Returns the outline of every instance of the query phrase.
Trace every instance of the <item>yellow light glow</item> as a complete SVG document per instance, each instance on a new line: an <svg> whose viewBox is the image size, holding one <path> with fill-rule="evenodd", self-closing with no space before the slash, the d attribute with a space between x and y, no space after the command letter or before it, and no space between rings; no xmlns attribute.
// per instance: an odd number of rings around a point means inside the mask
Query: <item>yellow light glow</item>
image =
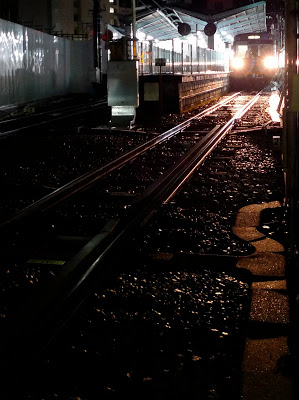
<svg viewBox="0 0 299 400"><path fill-rule="evenodd" d="M270 97L269 102L269 113L272 119L272 121L276 122L280 122L280 116L278 110L279 103L280 101L280 97L278 93L277 92L273 92Z"/></svg>
<svg viewBox="0 0 299 400"><path fill-rule="evenodd" d="M276 58L272 56L267 56L269 57L265 57L263 61L264 65L267 69L272 69L277 68L277 62Z"/></svg>
<svg viewBox="0 0 299 400"><path fill-rule="evenodd" d="M244 64L244 60L241 58L236 57L232 59L231 64L234 69L238 69L238 70L243 68Z"/></svg>

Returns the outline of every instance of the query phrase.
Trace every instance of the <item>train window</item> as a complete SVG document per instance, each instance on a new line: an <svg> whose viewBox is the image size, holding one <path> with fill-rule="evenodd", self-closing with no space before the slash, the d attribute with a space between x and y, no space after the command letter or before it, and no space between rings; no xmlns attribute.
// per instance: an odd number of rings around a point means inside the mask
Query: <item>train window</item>
<svg viewBox="0 0 299 400"><path fill-rule="evenodd" d="M249 44L248 49L245 56L247 58L254 58L259 56L260 54L259 55L259 50L260 50L258 45L250 45Z"/></svg>
<svg viewBox="0 0 299 400"><path fill-rule="evenodd" d="M261 45L261 49L260 52L262 57L271 56L274 54L274 46L270 45Z"/></svg>
<svg viewBox="0 0 299 400"><path fill-rule="evenodd" d="M272 45L264 44L256 44L252 45L237 45L236 47L235 56L243 58L249 58L261 56L261 57L265 57L271 55L273 55L274 49Z"/></svg>
<svg viewBox="0 0 299 400"><path fill-rule="evenodd" d="M244 58L246 53L248 49L248 46L246 45L240 45L236 46L236 56Z"/></svg>

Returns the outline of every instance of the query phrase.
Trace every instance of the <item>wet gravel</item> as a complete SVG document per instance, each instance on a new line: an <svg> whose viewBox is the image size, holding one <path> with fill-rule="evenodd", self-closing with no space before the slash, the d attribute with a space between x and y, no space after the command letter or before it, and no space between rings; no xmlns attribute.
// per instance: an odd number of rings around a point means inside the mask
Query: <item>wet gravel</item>
<svg viewBox="0 0 299 400"><path fill-rule="evenodd" d="M266 133L258 132L246 134L231 135L227 137L205 163L198 170L187 185L174 197L170 203L163 206L154 219L150 221L150 228L146 230L141 247L145 245L146 251L154 253L159 252L174 253L178 252L211 254L242 255L250 254L254 249L248 242L242 241L234 236L231 229L234 225L236 214L241 207L250 204L268 202L277 200L282 201L284 193L284 186L280 155L272 149L272 136Z"/></svg>
<svg viewBox="0 0 299 400"><path fill-rule="evenodd" d="M35 201L76 178L110 161L129 149L138 145L151 138L151 134L142 133L114 134L108 134L103 132L95 134L53 135L46 136L17 138L18 144L13 140L2 144L0 151L0 166L2 173L0 179L2 190L0 201L0 219L4 219L29 205Z"/></svg>
<svg viewBox="0 0 299 400"><path fill-rule="evenodd" d="M223 270L219 271L219 267L198 263L189 267L184 264L171 266L166 262L154 262L152 256L158 253L242 255L251 254L251 246L235 237L231 231L238 209L247 204L283 200L283 180L280 155L272 150L272 136L264 132L248 134L229 135L186 185L169 203L165 204L146 228L135 240L135 253L126 270L117 275L108 288L100 288L91 297L79 316L71 322L60 340L53 345L29 380L19 390L18 399L47 399L69 400L118 399L128 396L134 399L170 398L183 399L191 396L206 400L238 399L241 380L241 359L249 310L251 275L244 271L223 265ZM2 275L11 279L12 299L18 288L22 290L24 297L32 285L56 274L60 267L36 265L23 270L8 265L0 271ZM97 210L86 210L86 214L74 209L70 219L96 220ZM49 177L51 185L62 184ZM6 310L1 309L1 316L5 320ZM3 295L6 289L3 284L1 290Z"/></svg>
<svg viewBox="0 0 299 400"><path fill-rule="evenodd" d="M228 396L235 400L239 397L240 366L246 322L249 308L249 283L248 276L233 276L224 272L219 272L203 269L192 271L166 271L156 270L154 265L142 265L142 269L120 274L114 285L96 292L89 301L88 307L75 322L59 344L55 346L55 358L52 349L35 375L35 392L28 391L24 399L52 398L65 399L118 399L128 396L133 399L171 398L183 400L186 396L199 397L203 399L224 399ZM67 370L70 378L63 373Z"/></svg>
<svg viewBox="0 0 299 400"><path fill-rule="evenodd" d="M251 249L246 242L240 241L230 233L237 210L245 205L283 199L283 181L279 155L272 148L272 137L264 132L238 135L230 135L183 189L166 205L161 209L149 226L136 240L136 259L131 260L128 272L120 273L108 288L96 290L76 320L72 322L59 342L55 344L36 371L34 382L27 382L19 398L28 399L57 399L62 400L81 399L85 400L119 398L126 396L135 399L167 398L182 399L190 396L205 399L240 399L241 364L247 321L249 313L251 275L223 264L223 271L219 271L219 266L198 263L187 268L185 264L171 266L166 262L158 263L152 260L145 264L139 261L140 254L149 255L168 253L242 255L250 253ZM69 380L63 372L67 370L71 374ZM34 278L31 270L28 280Z"/></svg>

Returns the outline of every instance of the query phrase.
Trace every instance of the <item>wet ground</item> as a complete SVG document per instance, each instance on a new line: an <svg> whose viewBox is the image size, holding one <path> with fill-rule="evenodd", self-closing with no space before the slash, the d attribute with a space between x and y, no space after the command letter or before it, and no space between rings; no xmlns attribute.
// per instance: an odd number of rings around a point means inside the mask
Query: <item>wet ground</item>
<svg viewBox="0 0 299 400"><path fill-rule="evenodd" d="M60 340L54 343L34 372L18 389L18 399L74 400L119 399L128 396L133 399L171 398L180 399L191 397L219 400L225 399L240 400L241 367L251 296L250 290L252 277L249 272L235 266L236 259L253 251L251 245L235 236L232 229L238 210L246 205L283 199L283 180L280 155L273 148L271 135L261 131L253 134L229 135L226 144L210 156L210 160L199 169L192 180L166 205L157 214L149 226L131 245L135 251L127 262L119 256L119 272L106 288L99 283L98 290L92 294L87 304L76 319L70 322ZM11 286L31 287L33 279L41 280L46 268L51 276L51 268L40 265L36 265L27 269L20 278L14 268L7 268L4 275L13 277ZM265 211L262 228L267 233L285 238L284 216ZM233 257L216 263L198 258L205 254ZM174 253L185 257L184 262L171 262Z"/></svg>

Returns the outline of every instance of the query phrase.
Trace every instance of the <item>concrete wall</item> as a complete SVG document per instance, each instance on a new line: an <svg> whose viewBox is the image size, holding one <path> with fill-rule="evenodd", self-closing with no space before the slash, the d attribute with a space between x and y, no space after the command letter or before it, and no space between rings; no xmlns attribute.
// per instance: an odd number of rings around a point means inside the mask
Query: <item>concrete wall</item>
<svg viewBox="0 0 299 400"><path fill-rule="evenodd" d="M42 33L32 29L0 19L0 105L23 103L44 98L78 92L82 93L91 91L91 82L95 80L93 68L92 41L77 42Z"/></svg>
<svg viewBox="0 0 299 400"><path fill-rule="evenodd" d="M207 74L187 75L177 75L165 74L161 76L157 75L144 75L139 77L139 94L140 104L137 113L138 118L145 120L148 119L153 120L160 117L161 113L167 114L187 112L196 108L208 100L219 97L228 91L229 85L229 73L205 73ZM160 84L162 88L162 94L160 91Z"/></svg>

